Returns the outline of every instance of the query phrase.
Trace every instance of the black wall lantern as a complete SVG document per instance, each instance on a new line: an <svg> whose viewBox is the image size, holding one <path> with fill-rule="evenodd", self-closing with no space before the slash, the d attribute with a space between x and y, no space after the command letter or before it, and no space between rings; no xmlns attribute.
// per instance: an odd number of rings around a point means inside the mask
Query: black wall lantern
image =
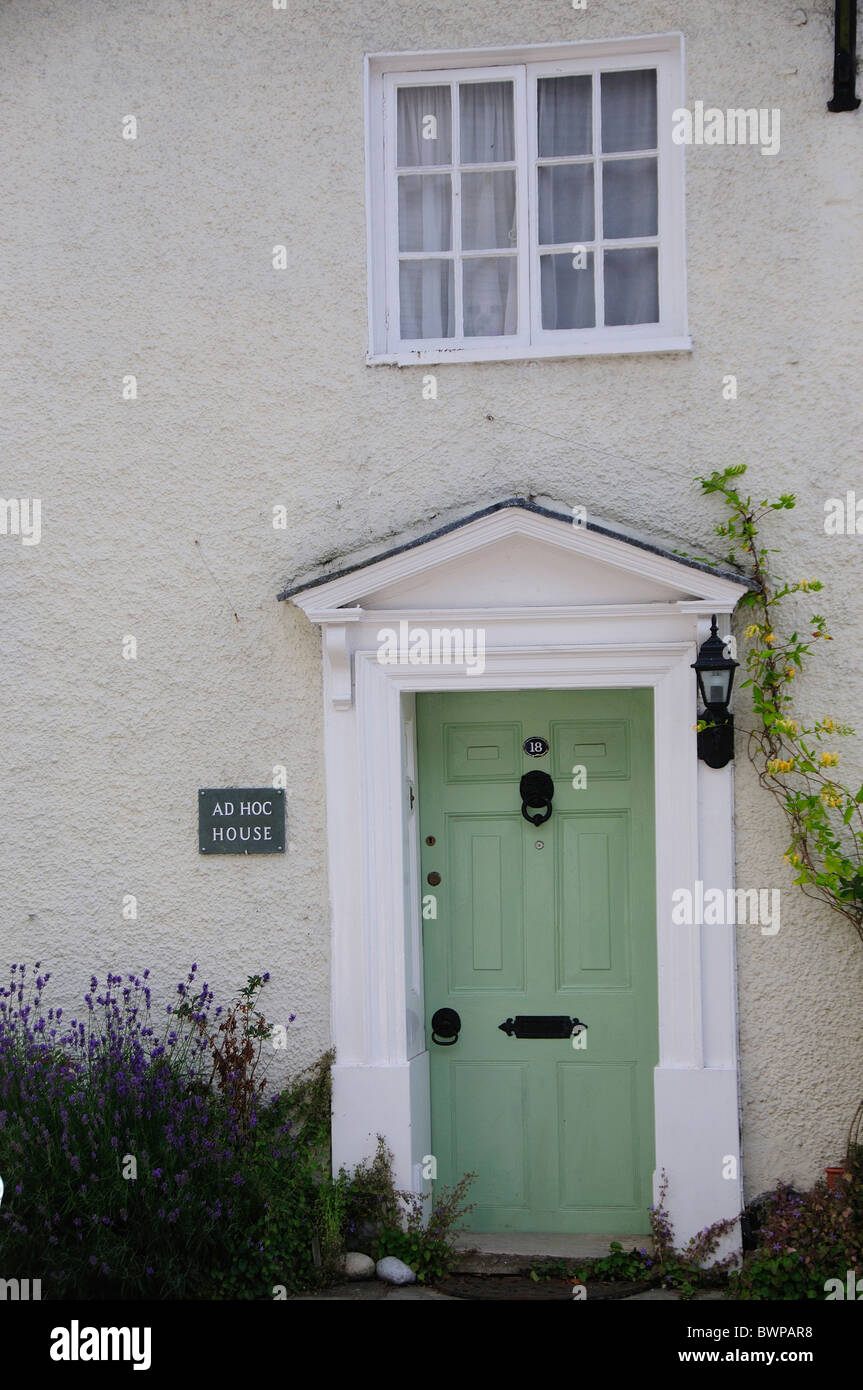
<svg viewBox="0 0 863 1390"><path fill-rule="evenodd" d="M856 110L860 105L860 99L855 96L856 68L856 20L857 0L835 0L833 97L827 104L828 110L835 113Z"/></svg>
<svg viewBox="0 0 863 1390"><path fill-rule="evenodd" d="M699 722L707 721L708 727L698 733L698 757L714 768L724 768L734 755L734 731L733 716L728 709L735 670L739 663L727 655L725 640L718 635L716 615L712 615L711 634L700 648L697 660L692 664L697 676L700 697L704 707L699 713Z"/></svg>

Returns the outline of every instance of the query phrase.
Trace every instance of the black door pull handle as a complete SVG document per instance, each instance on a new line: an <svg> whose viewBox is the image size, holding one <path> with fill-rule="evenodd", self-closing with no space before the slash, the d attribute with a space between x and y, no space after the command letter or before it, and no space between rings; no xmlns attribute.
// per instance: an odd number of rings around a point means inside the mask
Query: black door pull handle
<svg viewBox="0 0 863 1390"><path fill-rule="evenodd" d="M461 1027L461 1020L459 1015L455 1010L448 1008L437 1009L431 1020L432 1041L436 1044L442 1046L450 1046L455 1044L458 1040Z"/></svg>

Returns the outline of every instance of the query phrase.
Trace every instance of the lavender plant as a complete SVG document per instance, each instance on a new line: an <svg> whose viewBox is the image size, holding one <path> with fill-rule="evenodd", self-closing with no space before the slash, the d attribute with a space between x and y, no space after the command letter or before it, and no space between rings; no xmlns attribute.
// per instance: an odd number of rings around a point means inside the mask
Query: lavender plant
<svg viewBox="0 0 863 1390"><path fill-rule="evenodd" d="M157 1030L152 1020L150 974L108 975L104 987L92 976L81 1017L66 1020L62 1008L43 1008L43 995L50 977L37 962L29 976L24 964L12 965L9 987L0 987L0 1169L7 1189L0 1217L0 1277L42 1278L42 1298L151 1298L272 1297L273 1284L302 1288L316 1279L307 1234L321 1155L297 1134L289 1090L265 1099L259 1085L244 1090L239 1061L229 1069L222 1088L212 1052L224 1010L213 1006L213 991L196 982L197 964L178 987L179 1005L168 1005L164 1025ZM266 977L249 977L259 989Z"/></svg>

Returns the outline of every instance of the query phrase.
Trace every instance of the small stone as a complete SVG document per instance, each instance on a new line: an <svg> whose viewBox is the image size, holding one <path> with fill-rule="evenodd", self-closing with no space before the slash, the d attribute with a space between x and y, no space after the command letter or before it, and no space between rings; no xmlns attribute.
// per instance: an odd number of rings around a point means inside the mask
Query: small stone
<svg viewBox="0 0 863 1390"><path fill-rule="evenodd" d="M398 1285L410 1284L416 1282L416 1276L413 1270L405 1263L396 1257L387 1256L377 1262L375 1269L378 1278L386 1282Z"/></svg>
<svg viewBox="0 0 863 1390"><path fill-rule="evenodd" d="M375 1275L375 1262L367 1255L360 1252L350 1251L344 1257L342 1266L346 1278L351 1281L372 1279Z"/></svg>

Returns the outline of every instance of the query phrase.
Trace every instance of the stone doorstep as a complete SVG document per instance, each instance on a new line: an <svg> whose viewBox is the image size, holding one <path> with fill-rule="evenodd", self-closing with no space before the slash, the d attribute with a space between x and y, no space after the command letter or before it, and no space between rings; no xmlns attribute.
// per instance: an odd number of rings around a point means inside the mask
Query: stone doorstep
<svg viewBox="0 0 863 1390"><path fill-rule="evenodd" d="M653 1251L652 1236L629 1236L594 1234L525 1233L521 1232L486 1233L464 1232L455 1241L459 1256L454 1272L461 1274L525 1274L536 1264L558 1260L584 1260L602 1258L609 1254L612 1241L618 1241L626 1252L633 1248Z"/></svg>

